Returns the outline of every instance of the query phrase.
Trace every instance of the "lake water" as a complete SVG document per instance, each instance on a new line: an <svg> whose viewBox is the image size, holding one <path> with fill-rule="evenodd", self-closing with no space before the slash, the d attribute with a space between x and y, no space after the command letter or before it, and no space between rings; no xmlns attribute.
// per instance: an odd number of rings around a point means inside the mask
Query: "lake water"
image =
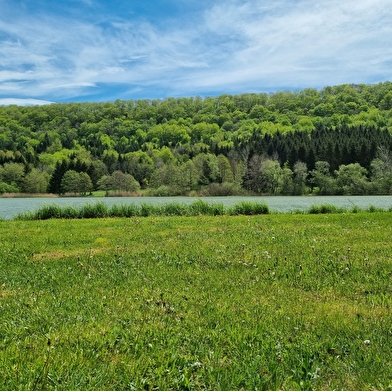
<svg viewBox="0 0 392 391"><path fill-rule="evenodd" d="M37 210L41 206L55 204L61 206L80 206L84 204L91 204L99 202L103 202L109 206L116 204L139 204L143 203L164 204L171 202L191 203L199 199L209 203L220 203L226 206L230 206L242 201L259 202L266 203L271 211L280 212L287 212L295 210L307 210L311 205L329 204L350 209L354 206L365 208L373 206L385 209L392 207L392 196L279 196L245 197L229 196L231 197L204 197L200 198L196 197L110 197L94 198L85 197L35 198L0 198L0 219L12 219L17 215L24 212Z"/></svg>

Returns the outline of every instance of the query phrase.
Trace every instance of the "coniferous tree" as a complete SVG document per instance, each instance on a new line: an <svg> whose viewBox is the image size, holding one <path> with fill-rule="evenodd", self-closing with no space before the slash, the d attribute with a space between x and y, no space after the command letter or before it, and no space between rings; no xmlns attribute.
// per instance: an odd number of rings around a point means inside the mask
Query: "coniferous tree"
<svg viewBox="0 0 392 391"><path fill-rule="evenodd" d="M56 166L50 178L48 188L48 192L50 193L57 194L61 194L61 181L65 173L68 169L69 165L68 161L64 160L56 163Z"/></svg>

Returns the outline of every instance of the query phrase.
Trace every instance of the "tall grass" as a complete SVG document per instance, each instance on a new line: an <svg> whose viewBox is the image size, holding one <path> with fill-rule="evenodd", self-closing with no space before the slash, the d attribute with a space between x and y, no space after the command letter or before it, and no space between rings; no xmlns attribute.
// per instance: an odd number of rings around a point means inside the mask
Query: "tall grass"
<svg viewBox="0 0 392 391"><path fill-rule="evenodd" d="M104 202L99 202L78 207L51 205L45 205L41 207L36 211L23 213L16 216L14 220L29 220L68 219L100 218L109 217L128 217L137 216L141 217L156 216L195 216L202 215L206 216L241 215L259 215L270 214L271 212L267 204L256 202L243 201L231 206L225 206L221 203L209 203L200 199L189 204L177 202L171 202L161 205L155 205L151 203L145 202L138 205L132 203L128 204L116 204L112 206L107 206ZM323 204L319 205L313 205L305 211L297 210L290 212L290 214L332 214L370 212L384 212L384 209L371 206L364 209L355 206L350 209L339 207L329 204ZM391 212L392 208L387 211Z"/></svg>
<svg viewBox="0 0 392 391"><path fill-rule="evenodd" d="M55 205L47 205L40 207L37 211L23 213L18 215L14 220L44 220L57 218L62 219L102 218L105 217L125 217L138 216L142 217L155 216L195 216L200 215L215 216L229 214L234 215L245 214L252 215L269 213L268 206L264 204L254 203L241 203L234 207L225 208L223 204L219 203L208 203L202 200L197 200L190 204L176 202L172 202L161 205L155 205L146 202L139 205L129 204L114 205L110 207L103 202L99 202L92 204L86 204L78 208L74 207L62 207Z"/></svg>
<svg viewBox="0 0 392 391"><path fill-rule="evenodd" d="M267 205L263 203L256 203L243 201L243 202L238 203L231 208L229 210L229 214L232 215L254 215L267 214L269 213L269 209Z"/></svg>
<svg viewBox="0 0 392 391"><path fill-rule="evenodd" d="M189 206L189 215L195 216L198 215L204 215L211 216L222 215L226 212L225 211L223 204L208 203L203 201L204 200L198 200L194 202Z"/></svg>
<svg viewBox="0 0 392 391"><path fill-rule="evenodd" d="M338 213L342 213L347 212L347 209L335 206L336 205L326 204L322 204L320 205L313 205L309 208L307 212L310 214L323 214Z"/></svg>

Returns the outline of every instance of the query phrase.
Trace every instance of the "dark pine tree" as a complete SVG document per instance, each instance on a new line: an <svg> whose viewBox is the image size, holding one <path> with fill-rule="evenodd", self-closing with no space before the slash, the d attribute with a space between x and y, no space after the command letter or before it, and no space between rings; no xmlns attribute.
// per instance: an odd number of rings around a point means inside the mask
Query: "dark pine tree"
<svg viewBox="0 0 392 391"><path fill-rule="evenodd" d="M48 192L51 193L56 194L60 194L61 192L61 181L63 177L63 176L68 169L69 167L69 163L65 160L61 161L63 162L57 162L56 165L55 169L52 174L49 183L48 188Z"/></svg>

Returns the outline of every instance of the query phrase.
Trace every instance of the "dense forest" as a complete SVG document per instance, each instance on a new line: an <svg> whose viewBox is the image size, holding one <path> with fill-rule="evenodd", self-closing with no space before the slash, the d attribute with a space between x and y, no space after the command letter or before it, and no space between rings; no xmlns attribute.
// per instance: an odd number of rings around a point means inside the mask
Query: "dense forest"
<svg viewBox="0 0 392 391"><path fill-rule="evenodd" d="M166 195L297 194L392 194L392 82L370 85L343 85L292 92L254 93L213 97L170 98L159 100L118 100L114 102L53 104L41 106L0 106L0 193L27 193L86 194L99 189L112 194L117 192L153 195Z"/></svg>

